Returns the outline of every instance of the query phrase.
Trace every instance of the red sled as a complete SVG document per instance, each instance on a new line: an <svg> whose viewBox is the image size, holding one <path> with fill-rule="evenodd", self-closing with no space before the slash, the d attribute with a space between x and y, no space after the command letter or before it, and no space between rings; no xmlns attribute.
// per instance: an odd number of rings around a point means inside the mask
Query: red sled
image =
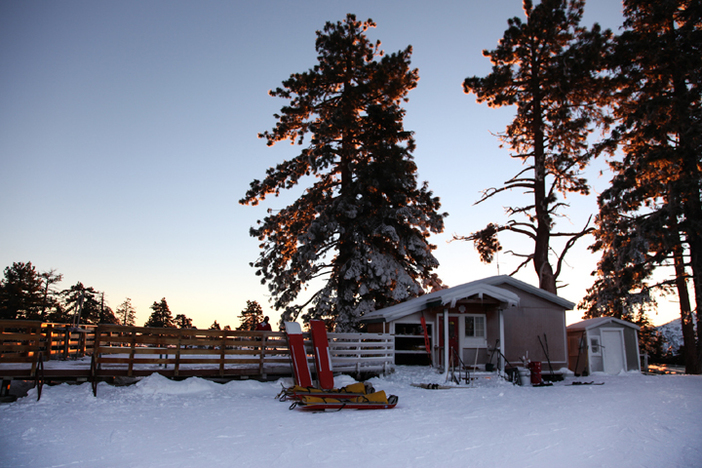
<svg viewBox="0 0 702 468"><path fill-rule="evenodd" d="M310 320L312 341L315 353L315 366L319 389L330 390L334 388L334 381L331 358L329 348L329 344L327 336L326 324L321 320Z"/></svg>
<svg viewBox="0 0 702 468"><path fill-rule="evenodd" d="M298 401L293 402L289 408L290 410L297 408L303 411L339 411L343 409L373 410L378 409L392 409L397 405L398 397L394 395L387 397L384 391L380 391L368 395L360 396L352 399L324 398L313 396L304 396Z"/></svg>

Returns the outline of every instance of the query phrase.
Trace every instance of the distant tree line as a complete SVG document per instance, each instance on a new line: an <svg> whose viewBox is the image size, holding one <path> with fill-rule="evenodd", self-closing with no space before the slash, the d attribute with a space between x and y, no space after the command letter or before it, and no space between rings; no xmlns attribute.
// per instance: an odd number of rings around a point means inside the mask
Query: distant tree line
<svg viewBox="0 0 702 468"><path fill-rule="evenodd" d="M54 270L39 272L31 262L14 262L11 266L5 267L0 284L0 320L32 320L59 323L90 324L117 324L127 326L136 326L136 310L130 298L126 298L114 311L105 303L104 294L79 282L67 289L58 289L57 284L64 278ZM152 313L143 326L165 328L194 328L192 319L183 314L177 314L174 318L165 297L151 305ZM247 306L239 317L242 322L238 330L253 330L263 315L262 307L255 301L247 301ZM221 329L216 319L209 329ZM224 329L231 329L227 324Z"/></svg>

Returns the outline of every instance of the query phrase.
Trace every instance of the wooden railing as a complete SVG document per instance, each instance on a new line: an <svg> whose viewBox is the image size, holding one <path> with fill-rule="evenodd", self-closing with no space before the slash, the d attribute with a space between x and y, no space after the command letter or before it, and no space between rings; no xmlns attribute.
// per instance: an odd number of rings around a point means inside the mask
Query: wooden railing
<svg viewBox="0 0 702 468"><path fill-rule="evenodd" d="M328 337L333 370L339 372L360 375L372 373L388 373L394 365L394 336L387 334L349 333L329 333Z"/></svg>
<svg viewBox="0 0 702 468"><path fill-rule="evenodd" d="M94 333L96 326L92 325L82 325L76 328L71 325L31 321L2 320L0 324L0 362L13 362L18 363L35 361L38 354L42 354L43 360L76 358L91 354L94 343Z"/></svg>
<svg viewBox="0 0 702 468"><path fill-rule="evenodd" d="M170 377L181 377L194 375L214 377L227 377L247 375L256 375L265 378L269 375L290 375L290 360L287 342L282 332L238 331L127 327L101 324L98 328L95 340L97 357L98 375L139 376L157 372Z"/></svg>
<svg viewBox="0 0 702 468"><path fill-rule="evenodd" d="M291 375L289 351L285 335L280 332L270 332L128 327L116 325L83 326L76 328L69 325L24 321L0 321L0 379L32 378L53 379L104 380L121 376L136 377L157 373L174 378L193 376L217 379L242 377L266 378ZM390 372L394 362L394 337L390 335L328 333L333 370L337 372L364 375ZM69 365L51 361L79 358L87 355L92 356L91 363L79 362ZM309 336L305 335L309 364L313 363L312 347Z"/></svg>

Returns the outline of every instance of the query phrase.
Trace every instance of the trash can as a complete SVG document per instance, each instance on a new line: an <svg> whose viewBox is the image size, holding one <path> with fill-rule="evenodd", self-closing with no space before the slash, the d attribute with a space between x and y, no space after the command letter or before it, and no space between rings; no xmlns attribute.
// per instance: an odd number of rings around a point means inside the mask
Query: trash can
<svg viewBox="0 0 702 468"><path fill-rule="evenodd" d="M531 386L530 378L530 369L522 367L519 367L518 370L520 378L520 382L521 386Z"/></svg>
<svg viewBox="0 0 702 468"><path fill-rule="evenodd" d="M541 362L537 361L533 361L528 364L528 368L530 369L531 375L531 385L537 385L542 383L541 367Z"/></svg>

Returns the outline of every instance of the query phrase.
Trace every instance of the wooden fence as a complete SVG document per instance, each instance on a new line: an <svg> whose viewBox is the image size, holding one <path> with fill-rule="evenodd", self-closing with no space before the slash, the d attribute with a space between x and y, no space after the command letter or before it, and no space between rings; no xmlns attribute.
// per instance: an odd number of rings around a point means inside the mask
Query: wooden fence
<svg viewBox="0 0 702 468"><path fill-rule="evenodd" d="M77 327L61 324L48 323L37 321L18 321L6 320L0 322L0 362L14 364L32 363L29 373L33 375L40 355L43 361L58 359L78 358L92 353L94 342L96 325L84 325Z"/></svg>
<svg viewBox="0 0 702 468"><path fill-rule="evenodd" d="M394 336L387 334L349 333L328 333L329 345L333 370L339 372L361 376L366 374L381 373L386 374L392 370L394 363Z"/></svg>
<svg viewBox="0 0 702 468"><path fill-rule="evenodd" d="M266 378L270 375L290 375L290 361L287 340L282 332L251 332L215 330L126 327L110 325L100 325L96 333L95 343L97 376L142 376L157 372L169 377L201 376L225 378L248 375Z"/></svg>
<svg viewBox="0 0 702 468"><path fill-rule="evenodd" d="M76 329L68 325L23 321L0 321L0 376L3 380L20 379L67 380L106 380L118 377L137 377L157 373L173 378L196 376L213 379L245 378L249 377L265 379L291 375L289 351L286 336L280 332L250 332L214 330L128 327L114 325L82 326ZM390 335L328 333L333 371L361 376L390 372L394 362L394 337ZM313 364L312 346L307 334L308 363ZM84 359L68 365L65 361L76 360L85 356L92 356L89 363Z"/></svg>

